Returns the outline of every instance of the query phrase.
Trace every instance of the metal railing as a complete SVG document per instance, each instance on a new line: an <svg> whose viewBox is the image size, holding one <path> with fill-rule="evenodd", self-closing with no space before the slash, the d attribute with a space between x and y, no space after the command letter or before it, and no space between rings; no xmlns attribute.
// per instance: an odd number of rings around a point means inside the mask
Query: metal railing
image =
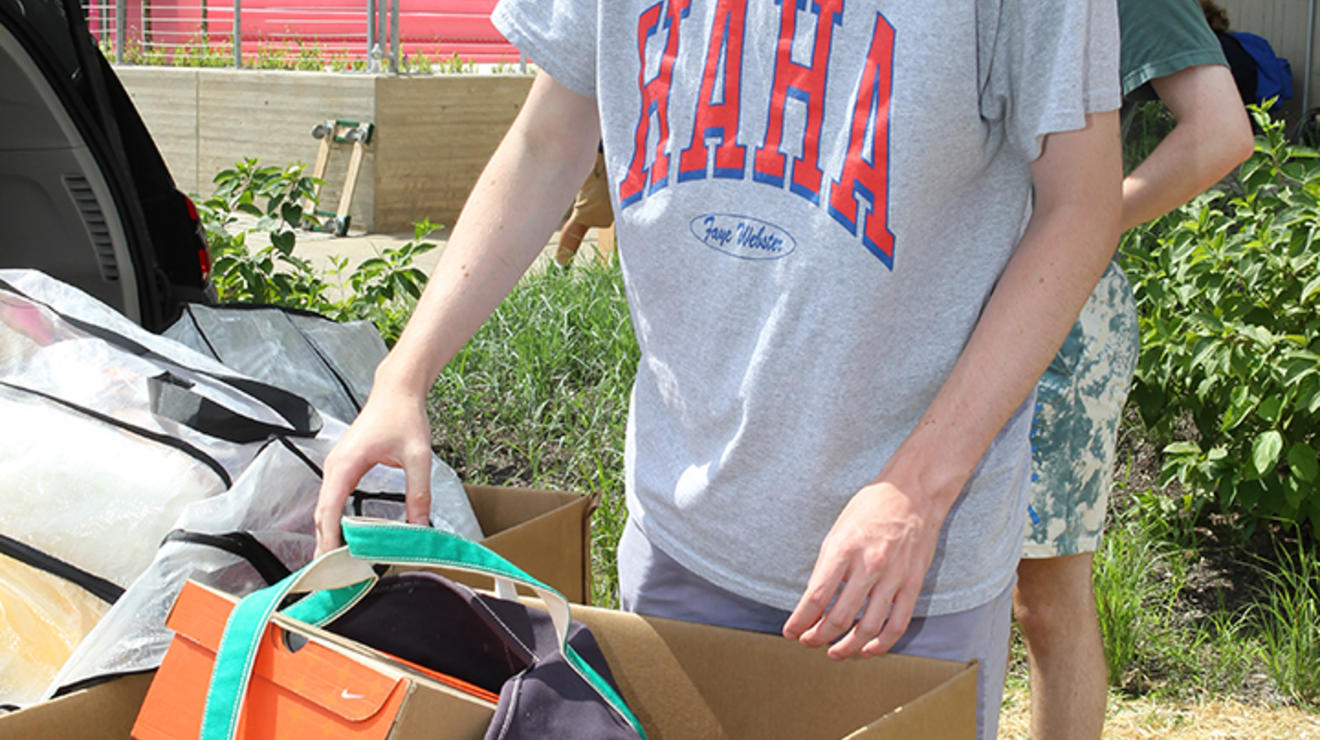
<svg viewBox="0 0 1320 740"><path fill-rule="evenodd" d="M519 65L525 70L525 61L496 31L488 18L496 0L88 0L83 7L91 31L111 59L121 64L304 69L337 69L400 73L468 70L478 65Z"/></svg>

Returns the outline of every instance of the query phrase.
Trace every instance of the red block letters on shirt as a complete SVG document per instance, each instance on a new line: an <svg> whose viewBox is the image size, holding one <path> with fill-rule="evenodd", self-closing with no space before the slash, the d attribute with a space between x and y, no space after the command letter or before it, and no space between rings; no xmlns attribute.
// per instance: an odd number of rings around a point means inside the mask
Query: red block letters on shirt
<svg viewBox="0 0 1320 740"><path fill-rule="evenodd" d="M806 111L806 118L801 157L795 162L791 189L814 203L818 202L822 173L818 165L821 130L834 26L841 24L843 0L820 0L809 3L817 17L810 65L802 65L792 60L792 50L797 32L798 0L780 0L782 7L773 85L769 105L768 125L763 144L757 149L754 180L782 187L786 158L783 152L785 107L789 97L802 101Z"/></svg>
<svg viewBox="0 0 1320 740"><path fill-rule="evenodd" d="M669 156L667 152L670 137L668 101L673 69L678 52L681 20L688 15L691 0L670 0L662 4L658 3L645 11L639 20L638 28L639 86L642 92L641 114L634 137L634 153L627 177L620 185L620 201L624 207L667 184ZM648 38L658 32L662 27L667 30L666 44L657 75L650 81L646 80L646 48ZM648 173L645 162L645 148L650 129L652 112L656 115L658 134L654 160ZM649 191L644 193L649 178Z"/></svg>
<svg viewBox="0 0 1320 740"><path fill-rule="evenodd" d="M708 161L709 138L718 138L719 143L715 150L715 177L743 178L747 148L736 142L740 113L741 81L745 19L747 0L720 0L717 8L696 109L691 141L681 155L679 181L705 178ZM720 93L720 102L714 102L717 86ZM716 78L721 70L724 76Z"/></svg>
<svg viewBox="0 0 1320 740"><path fill-rule="evenodd" d="M681 51L685 54L704 53L704 72L697 78L678 82L698 87L690 122L690 139L678 155L676 183L705 179L713 163L713 177L748 180L746 139L764 133L752 159L751 182L790 191L827 210L834 221L854 236L887 267L892 270L896 242L888 227L888 155L895 30L880 12L875 14L868 53L862 61L832 57L836 26L842 26L845 0L777 0L779 24L764 132L742 130L744 47L749 0L719 0L704 44L699 48L690 41ZM620 208L626 209L669 185L671 144L670 105L675 66L680 52L680 25L689 14L692 0L662 0L642 11L637 23L638 81L641 103L628 170L619 185ZM821 137L833 67L839 80L856 80L846 148L841 143L832 151L821 152ZM800 147L786 137L786 111L792 100L804 113ZM658 64L647 65L647 44L664 34ZM648 142L654 130L655 142L648 166ZM798 27L813 15L815 28ZM796 150L789 175L788 158ZM824 172L838 173L825 182ZM648 81L647 70L659 68Z"/></svg>
<svg viewBox="0 0 1320 740"><path fill-rule="evenodd" d="M864 200L870 205L862 235L863 245L892 269L894 239L887 226L889 107L891 92L894 31L882 15L877 13L874 33L857 92L848 147L840 178L831 184L829 213L856 236L860 201Z"/></svg>

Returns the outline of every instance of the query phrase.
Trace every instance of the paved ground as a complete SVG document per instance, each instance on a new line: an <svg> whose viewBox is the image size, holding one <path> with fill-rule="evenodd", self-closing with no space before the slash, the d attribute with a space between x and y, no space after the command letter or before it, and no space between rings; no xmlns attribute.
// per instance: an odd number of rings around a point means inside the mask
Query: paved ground
<svg viewBox="0 0 1320 740"><path fill-rule="evenodd" d="M318 232L298 231L294 253L325 269L331 265L330 257L347 257L349 261L348 272L360 261L381 254L384 250L400 247L413 239L413 233L395 234L371 234L350 232L347 236L340 237ZM440 247L420 256L415 262L427 275L431 273L448 239L448 229L441 229L433 234L424 241L436 243ZM594 256L599 230L592 229L585 237L577 255L577 262ZM555 233L533 267L543 267L553 258L559 233ZM254 239L253 246L263 246Z"/></svg>

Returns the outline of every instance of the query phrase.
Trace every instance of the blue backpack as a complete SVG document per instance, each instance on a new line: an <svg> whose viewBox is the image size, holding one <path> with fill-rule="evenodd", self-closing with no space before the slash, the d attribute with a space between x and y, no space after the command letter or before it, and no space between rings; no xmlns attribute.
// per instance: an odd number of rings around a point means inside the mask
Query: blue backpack
<svg viewBox="0 0 1320 740"><path fill-rule="evenodd" d="M1239 41L1244 49L1256 61L1257 73L1256 103L1261 103L1272 97L1277 97L1279 101L1288 100L1293 96L1292 75L1290 65L1287 59L1277 56L1269 42L1261 36L1249 32L1235 31L1229 34Z"/></svg>

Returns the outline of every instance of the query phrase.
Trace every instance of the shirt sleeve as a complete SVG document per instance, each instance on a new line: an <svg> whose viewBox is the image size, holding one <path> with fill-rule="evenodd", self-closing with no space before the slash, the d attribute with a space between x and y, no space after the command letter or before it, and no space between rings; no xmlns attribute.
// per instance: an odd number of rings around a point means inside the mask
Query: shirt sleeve
<svg viewBox="0 0 1320 740"><path fill-rule="evenodd" d="M1190 67L1208 64L1226 65L1226 61L1220 43L1207 24L1203 11L1195 0L1119 0L1118 5L1122 45L1121 58L1122 92L1126 96L1151 80L1169 75Z"/></svg>
<svg viewBox="0 0 1320 740"><path fill-rule="evenodd" d="M1040 155L1044 137L1052 133L1084 129L1087 115L1120 108L1118 17L1114 0L1003 0L991 39L986 39L982 30L982 42L992 44L988 85L982 95L982 115L989 119L1002 119L1008 141L1033 162Z"/></svg>
<svg viewBox="0 0 1320 740"><path fill-rule="evenodd" d="M594 98L596 94L597 16L596 0L501 0L491 14L492 23L500 33L529 59L558 82L580 94Z"/></svg>

